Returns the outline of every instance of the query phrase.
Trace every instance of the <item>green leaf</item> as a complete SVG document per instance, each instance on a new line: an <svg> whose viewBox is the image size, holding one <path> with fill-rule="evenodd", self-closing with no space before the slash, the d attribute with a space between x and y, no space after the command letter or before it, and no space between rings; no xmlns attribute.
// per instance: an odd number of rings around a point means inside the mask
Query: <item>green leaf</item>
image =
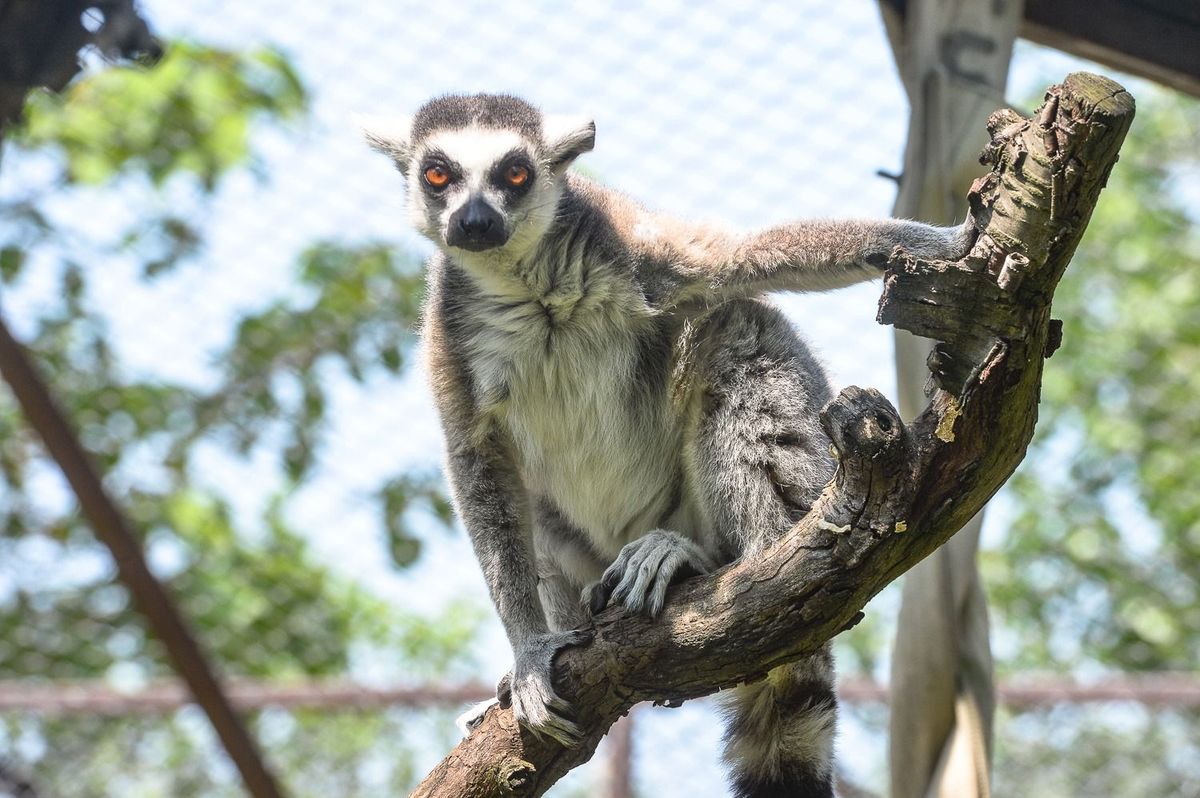
<svg viewBox="0 0 1200 798"><path fill-rule="evenodd" d="M10 245L0 248L0 280L6 283L11 283L18 277L25 262L25 252L19 247Z"/></svg>

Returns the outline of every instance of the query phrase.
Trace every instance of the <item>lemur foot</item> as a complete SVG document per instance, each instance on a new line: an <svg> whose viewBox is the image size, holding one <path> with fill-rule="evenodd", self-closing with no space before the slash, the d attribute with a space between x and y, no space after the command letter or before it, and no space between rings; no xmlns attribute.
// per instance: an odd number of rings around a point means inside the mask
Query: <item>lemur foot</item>
<svg viewBox="0 0 1200 798"><path fill-rule="evenodd" d="M554 691L552 680L554 656L563 648L590 643L594 634L587 630L560 631L534 636L517 653L513 670L502 678L497 689L498 702L503 707L511 706L518 721L537 737L549 736L565 746L574 747L583 739L583 732L574 721L572 707Z"/></svg>
<svg viewBox="0 0 1200 798"><path fill-rule="evenodd" d="M455 724L460 730L465 738L482 723L487 711L498 704L498 698L491 698L473 705L455 719Z"/></svg>
<svg viewBox="0 0 1200 798"><path fill-rule="evenodd" d="M683 577L706 573L714 569L715 564L709 555L694 542L673 532L653 531L639 539L626 544L598 582L585 590L585 597L593 614L602 611L610 602L623 605L632 612L643 612L655 618L663 608L667 590L671 583Z"/></svg>

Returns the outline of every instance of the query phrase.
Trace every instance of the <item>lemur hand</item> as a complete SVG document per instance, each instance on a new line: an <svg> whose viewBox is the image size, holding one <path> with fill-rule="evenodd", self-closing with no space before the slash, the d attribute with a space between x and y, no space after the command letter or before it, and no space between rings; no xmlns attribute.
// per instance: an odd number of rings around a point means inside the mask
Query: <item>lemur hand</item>
<svg viewBox="0 0 1200 798"><path fill-rule="evenodd" d="M959 260L966 256L974 246L979 234L973 214L968 213L966 220L956 227L945 228L950 234L950 251L944 260Z"/></svg>
<svg viewBox="0 0 1200 798"><path fill-rule="evenodd" d="M964 257L974 245L978 235L973 217L969 213L967 218L962 224L952 227L936 227L930 228L937 234L929 239L921 238L908 245L902 245L911 255L928 259L956 261Z"/></svg>
<svg viewBox="0 0 1200 798"><path fill-rule="evenodd" d="M685 576L707 573L715 568L715 563L696 543L673 532L657 530L625 545L599 581L586 591L588 603L593 613L603 610L611 601L622 605L634 612L643 612L655 618L663 608L667 589L672 582Z"/></svg>
<svg viewBox="0 0 1200 798"><path fill-rule="evenodd" d="M496 691L501 707L511 706L518 721L536 736L548 735L566 747L576 746L582 739L583 733L573 720L571 706L554 692L552 681L554 656L565 647L588 644L594 635L586 629L561 632L551 632L533 637L515 653L516 659L513 670L501 679Z"/></svg>

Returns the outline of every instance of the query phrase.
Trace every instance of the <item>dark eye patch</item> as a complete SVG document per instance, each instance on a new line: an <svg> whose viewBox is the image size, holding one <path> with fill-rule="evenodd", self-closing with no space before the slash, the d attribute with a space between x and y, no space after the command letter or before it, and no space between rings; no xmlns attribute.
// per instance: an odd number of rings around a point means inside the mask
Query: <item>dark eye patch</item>
<svg viewBox="0 0 1200 798"><path fill-rule="evenodd" d="M519 197L527 193L534 183L536 176L536 171L532 161L524 149L516 148L497 160L488 173L488 179L491 184L513 198ZM515 167L523 169L528 173L526 179L519 185L513 185L507 178L510 169Z"/></svg>
<svg viewBox="0 0 1200 798"><path fill-rule="evenodd" d="M432 168L440 168L446 171L450 178L448 183L442 186L432 186L423 177L421 183L427 193L440 193L447 186L463 180L463 171L457 163L440 151L432 150L421 160L420 174L424 175L426 171Z"/></svg>

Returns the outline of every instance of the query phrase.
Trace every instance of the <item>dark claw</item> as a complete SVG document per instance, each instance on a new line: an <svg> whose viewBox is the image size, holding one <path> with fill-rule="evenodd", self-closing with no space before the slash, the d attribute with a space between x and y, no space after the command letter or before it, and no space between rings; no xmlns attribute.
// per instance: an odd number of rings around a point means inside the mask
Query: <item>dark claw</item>
<svg viewBox="0 0 1200 798"><path fill-rule="evenodd" d="M592 614L596 614L604 610L608 605L616 588L620 582L623 572L614 566L610 566L605 572L599 582L592 586L589 598L589 604Z"/></svg>
<svg viewBox="0 0 1200 798"><path fill-rule="evenodd" d="M590 610L593 615L597 614L604 610L608 603L608 595L603 586L602 582L597 582L590 587L588 602Z"/></svg>
<svg viewBox="0 0 1200 798"><path fill-rule="evenodd" d="M512 698L511 684L512 676L511 670L503 676L498 684L496 693L498 702L501 708L506 709L511 708Z"/></svg>
<svg viewBox="0 0 1200 798"><path fill-rule="evenodd" d="M623 569L620 569L610 566L603 576L600 584L604 590L606 596L610 596L613 591L619 583L623 573Z"/></svg>
<svg viewBox="0 0 1200 798"><path fill-rule="evenodd" d="M572 646L581 646L589 644L595 639L595 631L589 627L585 629L577 629L570 632L570 641L563 647Z"/></svg>

